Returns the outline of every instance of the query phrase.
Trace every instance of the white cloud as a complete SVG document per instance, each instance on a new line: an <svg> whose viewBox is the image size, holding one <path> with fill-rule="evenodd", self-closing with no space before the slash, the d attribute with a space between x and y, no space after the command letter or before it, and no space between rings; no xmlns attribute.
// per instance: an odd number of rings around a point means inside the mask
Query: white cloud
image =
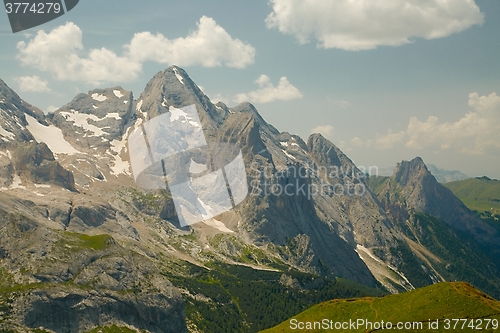
<svg viewBox="0 0 500 333"><path fill-rule="evenodd" d="M411 117L405 131L394 132L390 129L384 134L377 133L375 139L362 140L358 137L351 139L349 144L353 147L370 149L372 148L384 150L393 148L400 143L409 149L421 150L426 149L438 154L443 151L455 151L463 154L474 155L482 155L493 150L500 154L500 96L494 93L484 97L475 92L469 95L469 106L474 109L455 122L441 122L437 116L429 116L426 121L421 121L416 117Z"/></svg>
<svg viewBox="0 0 500 333"><path fill-rule="evenodd" d="M27 43L23 41L19 42L17 46L19 52L18 57L23 65L31 66L40 70L52 73L58 80L81 81L96 83L104 81L130 81L136 78L141 69L141 64L124 57L117 56L115 53L105 48L91 50L86 58L80 58L78 52L83 50L82 37L82 32L78 26L71 22L67 22L66 24L58 27L47 33L42 30L38 32L34 38Z"/></svg>
<svg viewBox="0 0 500 333"><path fill-rule="evenodd" d="M378 133L377 134L375 140L375 148L377 149L384 150L393 148L397 143L401 142L402 139L406 136L406 132L402 131L395 133L390 129L388 129L387 133L382 135Z"/></svg>
<svg viewBox="0 0 500 333"><path fill-rule="evenodd" d="M320 48L337 48L347 50L363 50L372 49L382 45L398 45L410 43L412 37L419 37L427 39L433 39L448 36L468 28L474 25L483 23L484 17L473 0L355 0L310 0L306 1L296 0L271 0L273 11L266 19L267 28L277 28L281 33L294 35L300 43L305 43L312 37L318 40Z"/></svg>
<svg viewBox="0 0 500 333"><path fill-rule="evenodd" d="M488 149L500 149L500 97L495 92L487 96L479 96L477 92L469 94L469 106L475 109L455 122L440 122L438 118L434 116L430 116L427 120L423 122L414 117L410 119L407 131L410 140L406 142L406 148L420 149L429 148L435 151L444 150L457 150L462 153L474 155L480 155L485 154Z"/></svg>
<svg viewBox="0 0 500 333"><path fill-rule="evenodd" d="M48 87L48 83L47 81L42 79L38 76L23 76L15 79L17 82L21 91L24 92L49 92L52 90Z"/></svg>
<svg viewBox="0 0 500 333"><path fill-rule="evenodd" d="M278 86L273 86L269 77L263 74L255 82L259 85L260 89L247 93L241 93L236 95L234 99L237 103L245 102L246 101L258 103L269 103L277 100L286 101L302 98L302 93L288 81L286 77L281 77Z"/></svg>
<svg viewBox="0 0 500 333"><path fill-rule="evenodd" d="M334 134L334 127L330 125L322 125L316 127L311 130L311 133L319 133L323 135L324 137L328 139L332 139Z"/></svg>
<svg viewBox="0 0 500 333"><path fill-rule="evenodd" d="M244 43L238 39L234 39L220 26L211 18L203 16L197 25L198 29L190 33L187 37L170 40L158 32L155 36L149 32L143 32L135 34L130 44L125 46L131 58L139 62L150 61L173 64L181 66L201 65L205 67L213 67L225 65L229 67L243 68L253 63L255 55L255 49L250 45Z"/></svg>
<svg viewBox="0 0 500 333"><path fill-rule="evenodd" d="M69 22L52 30L48 33L42 30L37 33L35 37L27 42L22 41L17 44L18 52L18 58L23 65L32 67L50 73L59 80L72 81L81 81L97 84L107 81L112 82L125 82L135 80L142 70L142 62L149 61L183 66L198 65L208 67L223 66L242 68L254 62L255 49L250 45L233 38L211 18L203 16L198 23L198 29L186 37L169 40L160 34L153 35L149 32L143 32L135 34L130 43L124 46L124 52L121 56L106 48L94 49L86 52L82 43L83 35L81 29L73 23Z"/></svg>

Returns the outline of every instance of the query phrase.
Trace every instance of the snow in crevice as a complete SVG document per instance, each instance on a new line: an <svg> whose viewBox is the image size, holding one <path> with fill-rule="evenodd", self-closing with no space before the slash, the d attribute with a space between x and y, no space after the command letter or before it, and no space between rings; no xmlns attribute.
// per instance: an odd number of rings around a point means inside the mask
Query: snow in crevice
<svg viewBox="0 0 500 333"><path fill-rule="evenodd" d="M296 156L295 158L294 156L290 154L286 151L282 149L281 149L284 154L291 159L292 159L296 160Z"/></svg>
<svg viewBox="0 0 500 333"><path fill-rule="evenodd" d="M0 155L2 156L9 157L7 158L12 159L12 157L9 150L4 151L6 152L2 151L0 151Z"/></svg>
<svg viewBox="0 0 500 333"><path fill-rule="evenodd" d="M130 174L130 162L126 161L121 158L121 153L123 150L127 151L127 140L129 131L132 127L128 127L121 140L115 140L111 141L110 146L110 150L116 154L111 154L114 159L113 164L110 168L113 175L117 176L120 174Z"/></svg>
<svg viewBox="0 0 500 333"><path fill-rule="evenodd" d="M26 119L28 123L27 127L37 142L44 142L50 149L54 154L76 154L80 152L74 148L71 144L64 139L61 129L58 128L52 125L48 126L45 126L39 123L36 119L29 115L26 115Z"/></svg>
<svg viewBox="0 0 500 333"><path fill-rule="evenodd" d="M370 250L359 244L357 244L355 251L357 253L361 260L363 260L372 273L377 279L381 283L390 290L394 288L386 283L388 282L382 281L385 279L391 280L393 282L398 284L404 288L408 290L413 290L415 288L403 273L399 272L396 268L384 262L372 254ZM361 254L363 253L365 254L376 263L377 268L370 264L368 260ZM391 271L397 275L402 280L398 281L391 275ZM380 276L384 277L381 280ZM396 292L395 290L392 291Z"/></svg>
<svg viewBox="0 0 500 333"><path fill-rule="evenodd" d="M178 71L177 68L173 67L173 72L174 70L175 75L181 84L184 84L184 82L183 78Z"/></svg>
<svg viewBox="0 0 500 333"><path fill-rule="evenodd" d="M0 127L0 135L1 135L3 140L7 142L13 140L14 140L15 136L14 134L6 130L1 126Z"/></svg>

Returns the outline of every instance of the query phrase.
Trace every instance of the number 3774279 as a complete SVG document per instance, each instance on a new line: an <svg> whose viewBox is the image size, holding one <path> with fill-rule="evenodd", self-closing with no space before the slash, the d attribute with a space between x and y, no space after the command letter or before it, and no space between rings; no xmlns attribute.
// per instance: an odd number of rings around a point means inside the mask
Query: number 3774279
<svg viewBox="0 0 500 333"><path fill-rule="evenodd" d="M40 2L32 3L34 2L29 3L17 2L6 2L5 6L7 14L59 14L62 9L60 3L54 2Z"/></svg>

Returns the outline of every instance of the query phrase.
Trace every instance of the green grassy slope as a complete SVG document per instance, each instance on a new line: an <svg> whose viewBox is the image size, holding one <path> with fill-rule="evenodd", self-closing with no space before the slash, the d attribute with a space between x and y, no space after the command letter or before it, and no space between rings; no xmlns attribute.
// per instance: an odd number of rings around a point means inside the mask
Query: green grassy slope
<svg viewBox="0 0 500 333"><path fill-rule="evenodd" d="M333 331L350 332L393 332L397 331L416 332L476 332L480 327L482 332L500 332L499 326L500 314L500 302L484 294L466 283L457 282L455 283L441 283L418 289L410 292L378 298L371 297L356 299L333 300L316 305L309 309L275 327L262 331L262 333L293 332L329 332ZM328 319L328 325L337 322L347 322L359 319L366 320L361 326L353 327L353 326L338 330L321 328L300 330L299 323L314 325L314 322L320 322L324 319ZM393 324L393 330L383 329L376 330L376 322L380 323L384 320L386 329L388 322ZM406 324L413 328L397 330L396 325L401 322ZM438 325L439 330L429 329L429 319L433 325ZM374 327L367 326L366 321L370 322ZM466 319L458 322L452 319ZM485 329L488 322L489 328Z"/></svg>
<svg viewBox="0 0 500 333"><path fill-rule="evenodd" d="M488 211L492 214L500 215L500 180L493 180L486 177L482 177L480 178L474 178L466 180L441 184L443 185L451 190L469 209L478 211L479 213Z"/></svg>
<svg viewBox="0 0 500 333"><path fill-rule="evenodd" d="M388 178L390 178L391 177L381 176L370 176L368 179L368 184L370 187L374 192L377 196L380 193Z"/></svg>

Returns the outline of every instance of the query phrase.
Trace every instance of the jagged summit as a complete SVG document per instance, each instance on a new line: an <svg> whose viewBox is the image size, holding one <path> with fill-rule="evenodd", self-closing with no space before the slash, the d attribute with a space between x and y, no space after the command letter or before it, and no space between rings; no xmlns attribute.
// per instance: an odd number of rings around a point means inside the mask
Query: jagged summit
<svg viewBox="0 0 500 333"><path fill-rule="evenodd" d="M426 165L420 157L417 157L410 161L403 161L397 164L393 174L388 180L384 188L379 195L383 204L390 208L399 207L409 212L422 212L436 217L443 221L451 227L459 232L467 234L480 244L485 245L495 251L499 251L500 246L500 238L496 230L481 220L475 213L471 211L447 188L441 185L428 170ZM401 212L399 208L395 210Z"/></svg>
<svg viewBox="0 0 500 333"><path fill-rule="evenodd" d="M310 152L317 158L319 162L338 167L342 166L348 169L357 169L355 165L350 158L345 155L337 146L327 139L322 135L318 133L314 133L309 136L307 142L307 146Z"/></svg>
<svg viewBox="0 0 500 333"><path fill-rule="evenodd" d="M184 70L176 66L171 66L165 70L157 73L147 84L143 92L137 100L137 116L145 121L147 121L159 115L169 111L169 107L180 108L194 104L197 108L199 113L200 119L209 135L213 133L216 128L220 126L229 113L228 109L213 104L210 100L192 80Z"/></svg>
<svg viewBox="0 0 500 333"><path fill-rule="evenodd" d="M434 178L428 169L421 157L417 157L409 161L403 161L397 164L395 169L393 173L393 177L397 182L403 186L407 185L410 182L415 179L431 177Z"/></svg>

